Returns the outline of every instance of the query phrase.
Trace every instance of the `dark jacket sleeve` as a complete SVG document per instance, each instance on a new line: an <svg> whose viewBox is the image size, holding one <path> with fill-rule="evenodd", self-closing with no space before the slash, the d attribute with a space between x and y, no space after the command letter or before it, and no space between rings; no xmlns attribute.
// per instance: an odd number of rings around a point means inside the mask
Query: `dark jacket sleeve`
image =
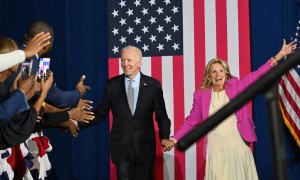
<svg viewBox="0 0 300 180"><path fill-rule="evenodd" d="M19 90L16 90L12 96L0 104L0 121L6 120L10 120L12 118L18 113L29 109L29 104L28 106L27 100L24 93Z"/></svg>
<svg viewBox="0 0 300 180"><path fill-rule="evenodd" d="M62 111L64 112L47 113L44 113L43 118L43 127L46 127L58 125L69 120L69 115L67 111Z"/></svg>
<svg viewBox="0 0 300 180"><path fill-rule="evenodd" d="M29 138L35 127L37 117L37 113L35 109L31 107L31 109L19 113L10 120L6 122L0 122L0 150L3 150L13 146L15 146L23 142L27 139Z"/></svg>
<svg viewBox="0 0 300 180"><path fill-rule="evenodd" d="M171 123L170 119L168 117L165 105L164 97L163 96L163 92L160 84L158 81L157 86L158 90L155 98L154 109L155 107L155 118L158 124L159 130L159 135L161 140L164 139L169 139Z"/></svg>
<svg viewBox="0 0 300 180"><path fill-rule="evenodd" d="M78 90L68 91L63 91L58 88L54 85L52 85L52 86L48 92L47 96L45 100L48 103L56 107L63 108L72 107L76 107L80 99L80 93Z"/></svg>

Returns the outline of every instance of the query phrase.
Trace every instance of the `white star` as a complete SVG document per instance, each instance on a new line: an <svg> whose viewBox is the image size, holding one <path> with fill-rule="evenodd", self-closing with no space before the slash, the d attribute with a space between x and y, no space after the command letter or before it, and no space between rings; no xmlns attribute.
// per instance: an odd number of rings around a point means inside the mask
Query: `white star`
<svg viewBox="0 0 300 180"><path fill-rule="evenodd" d="M156 41L156 36L151 35L151 37L149 38L151 41L152 42Z"/></svg>
<svg viewBox="0 0 300 180"><path fill-rule="evenodd" d="M165 0L163 1L167 4L165 5L171 4L170 0Z"/></svg>
<svg viewBox="0 0 300 180"><path fill-rule="evenodd" d="M178 12L178 7L173 6L173 10L172 8L171 12L172 10L174 15L177 11L178 14L179 10Z"/></svg>
<svg viewBox="0 0 300 180"><path fill-rule="evenodd" d="M114 17L118 16L118 11L114 10L113 13L111 13Z"/></svg>
<svg viewBox="0 0 300 180"><path fill-rule="evenodd" d="M140 2L142 0L137 0L133 3L137 6L136 7L140 5L141 5Z"/></svg>
<svg viewBox="0 0 300 180"><path fill-rule="evenodd" d="M121 39L118 40L122 43L120 44L122 44L126 42L126 37L121 36Z"/></svg>
<svg viewBox="0 0 300 180"><path fill-rule="evenodd" d="M147 32L149 32L148 29L149 28L144 26L143 29L141 29L144 33L145 34Z"/></svg>
<svg viewBox="0 0 300 180"><path fill-rule="evenodd" d="M121 25L122 26L126 24L126 19L121 18L121 20L119 21Z"/></svg>
<svg viewBox="0 0 300 180"><path fill-rule="evenodd" d="M155 18L151 16L151 19L149 21L152 23L150 24L156 23L156 18Z"/></svg>
<svg viewBox="0 0 300 180"><path fill-rule="evenodd" d="M137 36L137 34L134 40L137 42L135 43L141 42L141 36Z"/></svg>
<svg viewBox="0 0 300 180"><path fill-rule="evenodd" d="M151 0L148 2L152 5L151 6L156 4L155 1L156 0Z"/></svg>
<svg viewBox="0 0 300 180"><path fill-rule="evenodd" d="M163 30L164 26L162 26L158 25L160 26L156 29L160 32L158 33L165 31Z"/></svg>
<svg viewBox="0 0 300 180"><path fill-rule="evenodd" d="M133 21L137 24L136 25L141 23L141 18L139 18L135 17L137 18Z"/></svg>
<svg viewBox="0 0 300 180"><path fill-rule="evenodd" d="M149 52L148 46L150 45L147 45L143 44L145 45L141 48L145 51L144 52L148 50Z"/></svg>
<svg viewBox="0 0 300 180"><path fill-rule="evenodd" d="M148 14L148 9L143 8L143 10L141 12L144 14L142 15Z"/></svg>
<svg viewBox="0 0 300 180"><path fill-rule="evenodd" d="M167 42L172 40L171 37L172 35L165 34L167 35L163 38L165 38Z"/></svg>
<svg viewBox="0 0 300 180"><path fill-rule="evenodd" d="M156 10L158 13L159 14L163 13L163 8L158 7L158 9Z"/></svg>
<svg viewBox="0 0 300 180"><path fill-rule="evenodd" d="M133 10L129 9L128 10L126 13L129 15L127 16L133 15Z"/></svg>
<svg viewBox="0 0 300 180"><path fill-rule="evenodd" d="M158 51L164 50L163 46L165 45L159 43L159 46L156 47L160 50Z"/></svg>
<svg viewBox="0 0 300 180"><path fill-rule="evenodd" d="M174 52L176 49L179 49L179 44L176 44L175 41L173 46L172 47L174 48Z"/></svg>
<svg viewBox="0 0 300 180"><path fill-rule="evenodd" d="M130 36L131 33L135 33L133 31L134 28L129 27L128 30L126 30Z"/></svg>
<svg viewBox="0 0 300 180"><path fill-rule="evenodd" d="M120 47L113 46L115 47L111 50L115 53L114 54L120 51L117 49Z"/></svg>
<svg viewBox="0 0 300 180"><path fill-rule="evenodd" d="M119 29L113 28L115 29L111 32L115 35L114 36L117 34L119 34L118 31Z"/></svg>
<svg viewBox="0 0 300 180"><path fill-rule="evenodd" d="M126 1L121 0L121 2L119 3L122 9L123 6L126 6L126 3L125 5Z"/></svg>
<svg viewBox="0 0 300 180"><path fill-rule="evenodd" d="M171 22L171 17L166 16L166 18L164 19L166 22L166 24L170 22Z"/></svg>
<svg viewBox="0 0 300 180"><path fill-rule="evenodd" d="M175 25L171 28L175 31L173 32L179 31L179 25L177 25L173 24Z"/></svg>

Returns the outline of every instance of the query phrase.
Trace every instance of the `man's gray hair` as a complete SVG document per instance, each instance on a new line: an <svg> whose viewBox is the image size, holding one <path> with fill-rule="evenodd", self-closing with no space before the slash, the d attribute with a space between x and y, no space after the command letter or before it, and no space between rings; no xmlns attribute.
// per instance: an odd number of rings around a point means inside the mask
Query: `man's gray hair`
<svg viewBox="0 0 300 180"><path fill-rule="evenodd" d="M138 60L142 60L142 52L138 47L132 46L126 46L122 48L120 52L122 54L124 50L131 49L136 49L138 52Z"/></svg>

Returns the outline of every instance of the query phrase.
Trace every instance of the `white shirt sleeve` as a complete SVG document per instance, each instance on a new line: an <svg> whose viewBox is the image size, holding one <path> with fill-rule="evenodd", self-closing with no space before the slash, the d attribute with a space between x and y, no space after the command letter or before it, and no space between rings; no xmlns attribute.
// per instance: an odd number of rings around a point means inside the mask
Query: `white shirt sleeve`
<svg viewBox="0 0 300 180"><path fill-rule="evenodd" d="M25 61L25 55L24 51L20 50L15 50L15 51L8 53L4 54L0 54L0 72L1 72L17 64L21 63Z"/></svg>

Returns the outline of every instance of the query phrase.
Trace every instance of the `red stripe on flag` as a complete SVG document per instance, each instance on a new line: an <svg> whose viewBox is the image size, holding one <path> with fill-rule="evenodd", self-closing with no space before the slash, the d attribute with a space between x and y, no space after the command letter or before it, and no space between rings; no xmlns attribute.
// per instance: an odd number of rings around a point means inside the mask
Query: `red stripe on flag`
<svg viewBox="0 0 300 180"><path fill-rule="evenodd" d="M290 105L290 106L297 115L299 120L300 118L300 109L292 95L290 93L285 84L282 80L281 78L280 83L280 84L283 90L284 95L286 98ZM284 103L283 106L285 106ZM287 109L285 108L284 108L285 110ZM289 78L288 80L290 80Z"/></svg>
<svg viewBox="0 0 300 180"><path fill-rule="evenodd" d="M183 69L184 65L182 56L174 56L173 59L173 89L174 95L173 93L174 105L174 132L178 132L177 131L184 121L185 116L184 113L184 91L184 76ZM185 164L185 153L180 151L175 148L174 147L175 160L174 158L175 175L174 173L175 180L180 180L184 179L186 173Z"/></svg>
<svg viewBox="0 0 300 180"><path fill-rule="evenodd" d="M154 175L156 180L163 180L164 175L163 170L163 154L161 146L160 146L159 129L155 120L153 121L155 121L154 126L155 124L156 142L156 153L155 170ZM162 85L162 59L160 56L156 56L151 58L151 76L156 79L160 81Z"/></svg>
<svg viewBox="0 0 300 180"><path fill-rule="evenodd" d="M109 75L108 73L109 78L111 78L115 76L119 75L119 67L120 67L119 63L119 59L117 58L109 58L108 60L108 64L109 68L108 66L109 72L108 70ZM117 180L117 175L115 166L112 162L111 157L110 160L110 180ZM111 111L109 114L109 129L111 130L113 120Z"/></svg>
<svg viewBox="0 0 300 180"><path fill-rule="evenodd" d="M299 138L300 132L300 131L296 124L295 123L292 117L291 117L289 112L287 111L282 99L280 95L279 98L279 100L282 106L282 108L284 115L290 126L290 128L291 126L293 130L298 136Z"/></svg>
<svg viewBox="0 0 300 180"><path fill-rule="evenodd" d="M194 0L194 39L195 67L195 89L199 89L202 82L206 64L205 60L206 56L205 51L205 17L204 0ZM205 171L205 161L203 157L203 141L202 139L196 143L196 147L197 151L196 157L197 175L196 174L197 179L204 179Z"/></svg>
<svg viewBox="0 0 300 180"><path fill-rule="evenodd" d="M216 41L217 47L217 57L222 59L226 61L227 63L228 56L227 52L228 54L227 39L227 15L226 0L217 0L216 3L216 33L217 43Z"/></svg>
<svg viewBox="0 0 300 180"><path fill-rule="evenodd" d="M299 85L295 80L289 71L286 75L287 78L294 90L297 94L298 97L300 97L300 89Z"/></svg>
<svg viewBox="0 0 300 180"><path fill-rule="evenodd" d="M239 46L239 65L240 63L239 70L240 78L241 78L249 74L251 70L250 49L250 39L249 20L249 2L247 1L240 1L242 0L238 1L238 18Z"/></svg>
<svg viewBox="0 0 300 180"><path fill-rule="evenodd" d="M194 40L195 68L195 88L197 89L200 87L205 69L205 27L204 8L204 0L197 0L195 1L194 2Z"/></svg>
<svg viewBox="0 0 300 180"><path fill-rule="evenodd" d="M243 78L251 72L251 66L250 45L250 28L249 22L250 24L249 17L249 2L248 0L246 1L238 1L238 19L239 47L239 78ZM247 105L250 113L250 117L252 118L252 101L250 101ZM253 149L252 145L251 143L251 148Z"/></svg>

